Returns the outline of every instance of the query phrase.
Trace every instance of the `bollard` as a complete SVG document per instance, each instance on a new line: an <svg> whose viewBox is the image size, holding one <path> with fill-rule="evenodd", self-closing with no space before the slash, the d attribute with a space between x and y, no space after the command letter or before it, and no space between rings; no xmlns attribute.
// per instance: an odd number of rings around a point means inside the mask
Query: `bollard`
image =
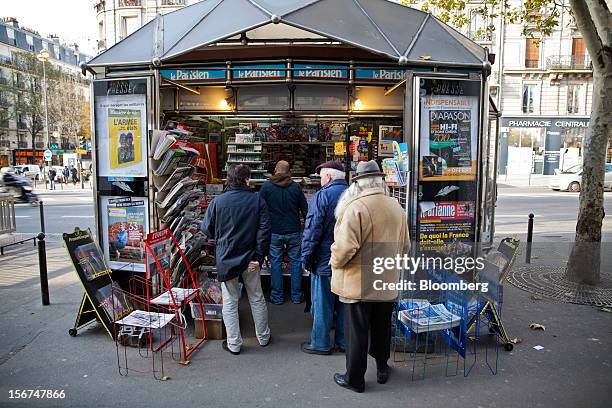
<svg viewBox="0 0 612 408"><path fill-rule="evenodd" d="M527 237L526 256L526 263L530 264L531 260L532 241L533 239L533 232L534 214L530 212L529 216L528 225Z"/></svg>
<svg viewBox="0 0 612 408"><path fill-rule="evenodd" d="M40 223L41 231L43 234L46 233L45 228L44 206L44 205L42 200L39 201L40 219Z"/></svg>
<svg viewBox="0 0 612 408"><path fill-rule="evenodd" d="M47 270L46 253L45 234L41 232L37 235L38 243L39 268L40 276L42 303L44 305L50 305L49 296L48 279Z"/></svg>

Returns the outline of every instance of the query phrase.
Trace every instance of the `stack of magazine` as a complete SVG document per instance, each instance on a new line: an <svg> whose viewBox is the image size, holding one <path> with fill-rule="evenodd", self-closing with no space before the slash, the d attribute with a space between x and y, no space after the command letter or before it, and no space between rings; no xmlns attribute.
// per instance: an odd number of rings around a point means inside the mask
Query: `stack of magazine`
<svg viewBox="0 0 612 408"><path fill-rule="evenodd" d="M414 332L418 333L436 331L449 329L458 326L461 321L461 317L452 313L446 308L444 304L430 304L429 300L421 299L412 299L407 301L402 302L402 309L398 313L398 320L400 321Z"/></svg>

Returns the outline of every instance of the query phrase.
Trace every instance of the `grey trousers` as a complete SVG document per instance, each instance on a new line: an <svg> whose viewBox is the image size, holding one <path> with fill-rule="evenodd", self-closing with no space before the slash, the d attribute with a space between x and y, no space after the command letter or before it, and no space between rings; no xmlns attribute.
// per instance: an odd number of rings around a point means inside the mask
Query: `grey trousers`
<svg viewBox="0 0 612 408"><path fill-rule="evenodd" d="M251 272L245 270L242 274L243 281L246 288L254 322L257 338L260 345L266 345L270 338L270 330L268 324L268 314L266 302L262 290L259 270ZM227 344L229 349L235 352L240 351L243 341L240 330L239 321L238 305L241 293L239 290L239 278L235 278L221 284L223 300L223 305L222 312L227 334Z"/></svg>

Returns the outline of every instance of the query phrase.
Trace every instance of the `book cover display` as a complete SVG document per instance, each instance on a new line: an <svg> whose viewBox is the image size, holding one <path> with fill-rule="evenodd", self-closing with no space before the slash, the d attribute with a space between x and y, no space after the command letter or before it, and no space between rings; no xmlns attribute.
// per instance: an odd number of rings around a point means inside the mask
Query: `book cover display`
<svg viewBox="0 0 612 408"><path fill-rule="evenodd" d="M124 166L137 163L141 161L141 137L140 110L130 109L120 109L108 108L109 148L110 165L111 169L115 169Z"/></svg>

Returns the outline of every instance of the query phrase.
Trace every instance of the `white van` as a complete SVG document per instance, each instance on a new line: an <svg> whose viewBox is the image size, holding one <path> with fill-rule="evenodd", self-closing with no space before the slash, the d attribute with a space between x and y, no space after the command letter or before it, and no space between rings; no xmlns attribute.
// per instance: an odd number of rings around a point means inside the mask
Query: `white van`
<svg viewBox="0 0 612 408"><path fill-rule="evenodd" d="M42 179L41 170L38 165L30 164L22 164L18 165L15 165L15 171L21 175L26 178L39 180Z"/></svg>

